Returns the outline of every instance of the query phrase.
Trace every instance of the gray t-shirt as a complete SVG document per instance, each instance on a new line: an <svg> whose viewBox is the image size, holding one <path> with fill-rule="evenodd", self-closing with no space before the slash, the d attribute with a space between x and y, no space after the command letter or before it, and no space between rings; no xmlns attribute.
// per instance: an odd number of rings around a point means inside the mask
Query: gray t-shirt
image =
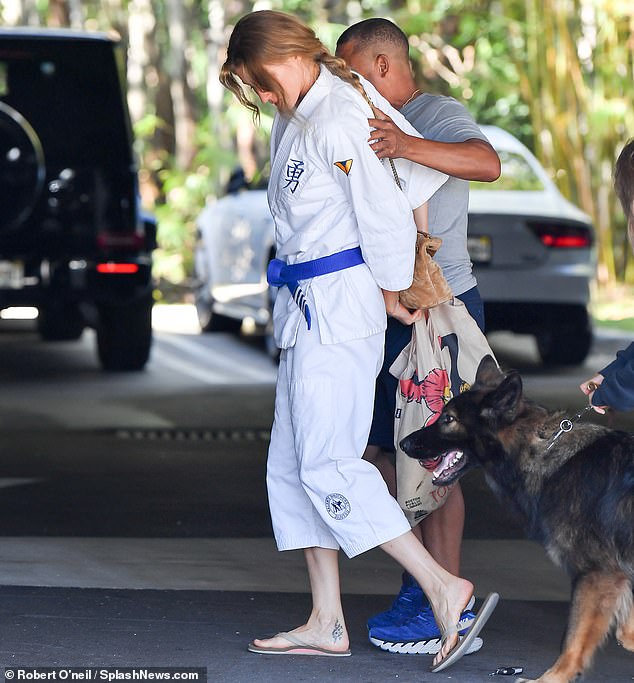
<svg viewBox="0 0 634 683"><path fill-rule="evenodd" d="M469 181L451 177L433 196L429 202L429 227L432 234L441 238L444 242L435 257L455 295L459 295L476 286L477 282L472 273L472 266L467 249L467 221L469 194ZM427 139L448 143L463 142L470 139L479 139L489 142L465 107L453 98L423 93L402 108L401 112L416 129Z"/></svg>

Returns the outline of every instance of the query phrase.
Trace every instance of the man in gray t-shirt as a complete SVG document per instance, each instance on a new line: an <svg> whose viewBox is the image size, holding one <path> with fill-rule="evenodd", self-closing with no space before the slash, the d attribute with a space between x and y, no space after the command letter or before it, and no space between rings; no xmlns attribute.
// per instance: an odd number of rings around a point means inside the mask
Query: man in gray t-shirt
<svg viewBox="0 0 634 683"><path fill-rule="evenodd" d="M444 240L434 259L442 266L444 275L456 296L460 295L476 286L476 280L472 273L472 265L467 249L467 216L469 196L469 188L467 180L449 175L449 179L433 196L428 203L430 232ZM419 95L401 109L401 112L423 136L429 140L446 143L462 143L469 140L480 140L488 145L488 141L478 126L466 111L463 105L452 98L424 93Z"/></svg>
<svg viewBox="0 0 634 683"><path fill-rule="evenodd" d="M446 173L451 176L429 201L429 231L444 241L435 257L455 295L462 300L480 327L484 329L483 308L467 249L468 180L493 181L500 175L500 162L498 156L463 105L452 98L421 93L414 80L409 57L409 44L406 36L396 25L386 19L370 19L351 26L340 37L337 44L337 55L364 77L395 107L400 110L425 139L408 136L387 117L369 120L373 129L369 140L378 157L406 158ZM401 590L391 609L368 620L370 642L388 652L436 654L440 646L440 633L426 598L412 577L405 572ZM386 334L385 362L377 381L372 428L364 457L379 468L393 496L396 492L393 452L395 403L397 382L387 370L411 338L411 328L390 317ZM459 575L460 551L464 521L464 503L460 486L455 485L443 506L419 523L414 531L437 562L454 575ZM463 612L459 627L461 632L471 624L474 614L468 609ZM477 639L470 653L481 647L482 641Z"/></svg>

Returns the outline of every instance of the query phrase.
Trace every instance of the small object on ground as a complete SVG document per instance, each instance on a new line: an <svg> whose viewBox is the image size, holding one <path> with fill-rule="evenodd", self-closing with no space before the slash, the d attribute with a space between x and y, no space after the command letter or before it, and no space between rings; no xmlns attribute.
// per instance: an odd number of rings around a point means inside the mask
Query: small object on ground
<svg viewBox="0 0 634 683"><path fill-rule="evenodd" d="M490 676L501 675L512 675L519 674L523 673L523 667L502 667L493 672L489 674Z"/></svg>

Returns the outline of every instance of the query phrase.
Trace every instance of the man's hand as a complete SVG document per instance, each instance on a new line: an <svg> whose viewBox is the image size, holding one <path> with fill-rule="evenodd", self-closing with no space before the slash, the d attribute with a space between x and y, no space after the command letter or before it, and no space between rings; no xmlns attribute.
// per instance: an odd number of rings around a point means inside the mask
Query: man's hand
<svg viewBox="0 0 634 683"><path fill-rule="evenodd" d="M375 109L376 114L382 118L369 118L369 125L375 129L371 132L369 143L379 159L386 158L395 158L404 157L408 147L411 136L407 135L393 122L391 118L378 109Z"/></svg>

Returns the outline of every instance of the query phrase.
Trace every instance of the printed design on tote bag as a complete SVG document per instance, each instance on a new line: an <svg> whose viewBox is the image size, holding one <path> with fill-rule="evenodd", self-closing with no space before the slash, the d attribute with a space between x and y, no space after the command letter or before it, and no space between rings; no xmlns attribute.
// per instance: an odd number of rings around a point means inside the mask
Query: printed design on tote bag
<svg viewBox="0 0 634 683"><path fill-rule="evenodd" d="M438 368L433 368L426 376L423 380L419 380L417 370L410 379L400 380L400 385L401 393L408 402L414 401L420 403L424 400L426 404L433 413L439 413L451 396L449 377L445 369Z"/></svg>
<svg viewBox="0 0 634 683"><path fill-rule="evenodd" d="M460 351L457 333L451 333L438 338L439 344L441 351L446 348L449 352L451 361L450 366L451 371L450 378L450 390L448 399L469 389L471 385L461 378L458 371L458 356Z"/></svg>
<svg viewBox="0 0 634 683"><path fill-rule="evenodd" d="M425 427L436 421L446 403L456 394L465 391L470 385L461 378L458 371L458 358L459 350L458 339L456 333L451 333L438 339L440 349L447 349L450 357L449 374L445 368L432 368L422 381L418 378L418 370L415 370L411 378L400 380L400 390L403 397L407 399L408 403L414 401L420 404L423 400L431 412L425 421Z"/></svg>

